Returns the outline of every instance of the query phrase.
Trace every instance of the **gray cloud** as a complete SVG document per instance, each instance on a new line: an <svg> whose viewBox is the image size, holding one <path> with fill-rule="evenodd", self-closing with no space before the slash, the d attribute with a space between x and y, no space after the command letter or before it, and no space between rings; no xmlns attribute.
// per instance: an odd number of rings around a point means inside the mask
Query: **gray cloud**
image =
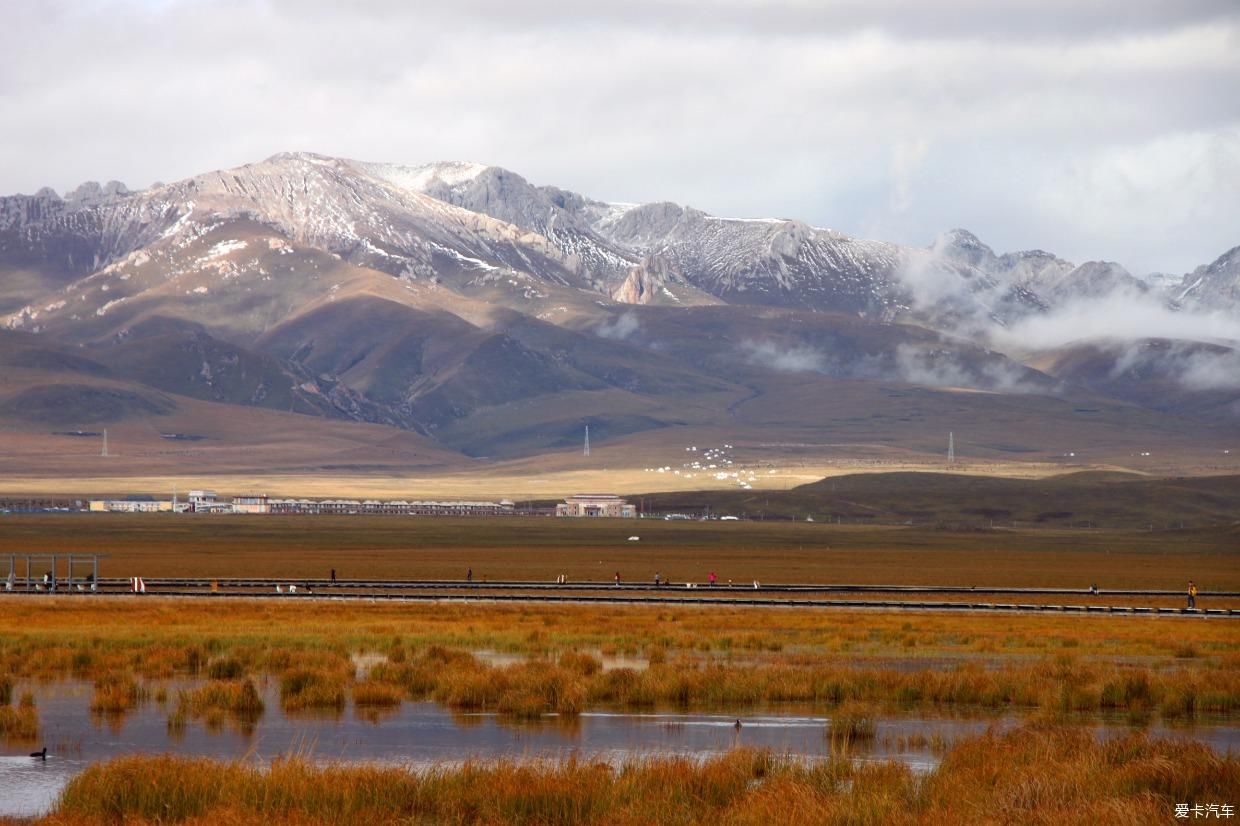
<svg viewBox="0 0 1240 826"><path fill-rule="evenodd" d="M945 227L966 225L1000 249L1049 248L1071 260L1115 259L1134 271L1187 271L1236 243L1234 217L1240 210L1240 10L1232 0L1121 0L1084 4L1062 0L817 1L682 0L576 3L567 0L337 3L282 0L98 0L7 3L0 38L0 121L11 126L0 133L0 192L71 188L83 180L121 178L133 187L255 160L288 148L408 163L468 158L507 166L533 179L615 201L675 200L721 214L791 216L856 234L924 245Z"/></svg>

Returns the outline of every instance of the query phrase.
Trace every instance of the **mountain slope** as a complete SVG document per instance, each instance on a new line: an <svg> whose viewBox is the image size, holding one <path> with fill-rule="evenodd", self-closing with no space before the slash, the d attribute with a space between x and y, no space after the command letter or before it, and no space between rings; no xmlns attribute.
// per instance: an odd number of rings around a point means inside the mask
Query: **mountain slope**
<svg viewBox="0 0 1240 826"><path fill-rule="evenodd" d="M262 161L132 193L118 183L0 200L0 323L12 333L7 349L45 377L6 387L7 415L26 427L57 403L81 418L92 404L125 422L173 414L194 399L216 410L242 407L387 426L428 435L459 456L514 457L569 447L588 423L596 440L658 441L680 431L719 434L736 428L760 440L877 440L930 451L956 420L980 430L1019 429L1021 413L1037 420L1020 439L988 435L978 443L991 454L1052 454L1084 432L1117 452L1157 438L1181 446L1211 441L1240 417L1226 386L1187 387L1212 370L1230 371L1233 343L1169 341L1135 360L1126 351L1072 344L1047 353L1000 352L993 334L1068 310L1102 311L1118 296L1166 309L1163 294L1113 262L1071 263L1039 250L999 255L966 230L952 230L926 249L857 238L789 219L728 219L672 203L612 204L528 180L503 168L459 162L410 167L286 152ZM1182 289L1183 313L1232 301L1240 252L1233 249ZM114 405L98 395L106 384L132 394Z"/></svg>

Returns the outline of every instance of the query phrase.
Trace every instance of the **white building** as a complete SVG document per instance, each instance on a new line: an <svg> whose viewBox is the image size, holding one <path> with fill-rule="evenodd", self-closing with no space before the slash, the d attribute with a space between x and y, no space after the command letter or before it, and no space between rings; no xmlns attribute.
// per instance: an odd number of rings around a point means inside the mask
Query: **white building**
<svg viewBox="0 0 1240 826"><path fill-rule="evenodd" d="M234 497L232 504L232 511L235 513L252 514L265 514L270 512L269 500L267 496L263 494L256 495L247 495Z"/></svg>
<svg viewBox="0 0 1240 826"><path fill-rule="evenodd" d="M568 497L564 502L556 506L556 517L593 517L616 518L633 518L637 516L636 507L614 494L579 494Z"/></svg>
<svg viewBox="0 0 1240 826"><path fill-rule="evenodd" d="M212 490L192 490L187 494L188 510L197 513L225 513L233 511L231 503L222 502L218 500L217 493Z"/></svg>
<svg viewBox="0 0 1240 826"><path fill-rule="evenodd" d="M172 502L161 500L90 500L89 511L94 512L148 513L157 512L170 512L172 508Z"/></svg>

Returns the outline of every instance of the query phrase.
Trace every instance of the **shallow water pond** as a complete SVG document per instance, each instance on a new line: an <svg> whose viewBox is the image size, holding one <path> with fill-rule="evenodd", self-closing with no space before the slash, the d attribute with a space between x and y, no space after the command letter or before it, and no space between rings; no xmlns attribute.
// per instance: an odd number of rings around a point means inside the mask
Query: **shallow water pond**
<svg viewBox="0 0 1240 826"><path fill-rule="evenodd" d="M213 731L192 720L180 734L169 734L167 717L175 702L177 684L168 684L169 704L148 702L122 717L97 717L90 713L91 683L69 681L18 686L36 693L48 761L31 760L29 745L0 744L0 816L32 816L48 810L67 781L93 762L136 753L169 753L264 762L293 752L322 761L373 762L414 767L501 758L556 760L571 757L620 763L630 759L661 755L686 755L698 760L743 745L811 759L827 757L832 746L825 733L829 717L791 709L749 711L738 714L589 712L568 719L550 715L528 724L490 714L460 714L430 702L405 702L398 708L376 712L349 707L339 714L287 714L281 709L274 681L263 685L266 712L249 727L227 722ZM940 718L923 716L878 718L875 738L855 744L853 755L864 760L897 759L923 771L933 767L938 759L928 743L936 738L946 742L985 731L988 726L1015 726L1019 718ZM1171 729L1153 727L1153 733L1203 740L1218 750L1240 750L1240 729L1232 721L1225 724ZM1092 724L1102 736L1128 730L1122 725Z"/></svg>

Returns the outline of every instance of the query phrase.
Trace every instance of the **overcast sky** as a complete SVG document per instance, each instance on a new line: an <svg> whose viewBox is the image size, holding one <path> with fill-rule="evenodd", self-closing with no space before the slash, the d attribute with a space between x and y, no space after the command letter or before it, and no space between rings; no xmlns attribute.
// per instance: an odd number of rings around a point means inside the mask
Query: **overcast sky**
<svg viewBox="0 0 1240 826"><path fill-rule="evenodd" d="M949 227L968 227L999 252L1037 247L1073 260L1114 259L1136 272L1184 272L1240 243L1240 0L482 0L264 0L4 0L0 45L0 193L31 192L46 184L62 192L87 179L120 179L133 188L262 159L278 151L300 149L364 159L417 163L458 158L506 166L530 179L617 201L671 200L723 215L793 217L858 235L924 246Z"/></svg>

